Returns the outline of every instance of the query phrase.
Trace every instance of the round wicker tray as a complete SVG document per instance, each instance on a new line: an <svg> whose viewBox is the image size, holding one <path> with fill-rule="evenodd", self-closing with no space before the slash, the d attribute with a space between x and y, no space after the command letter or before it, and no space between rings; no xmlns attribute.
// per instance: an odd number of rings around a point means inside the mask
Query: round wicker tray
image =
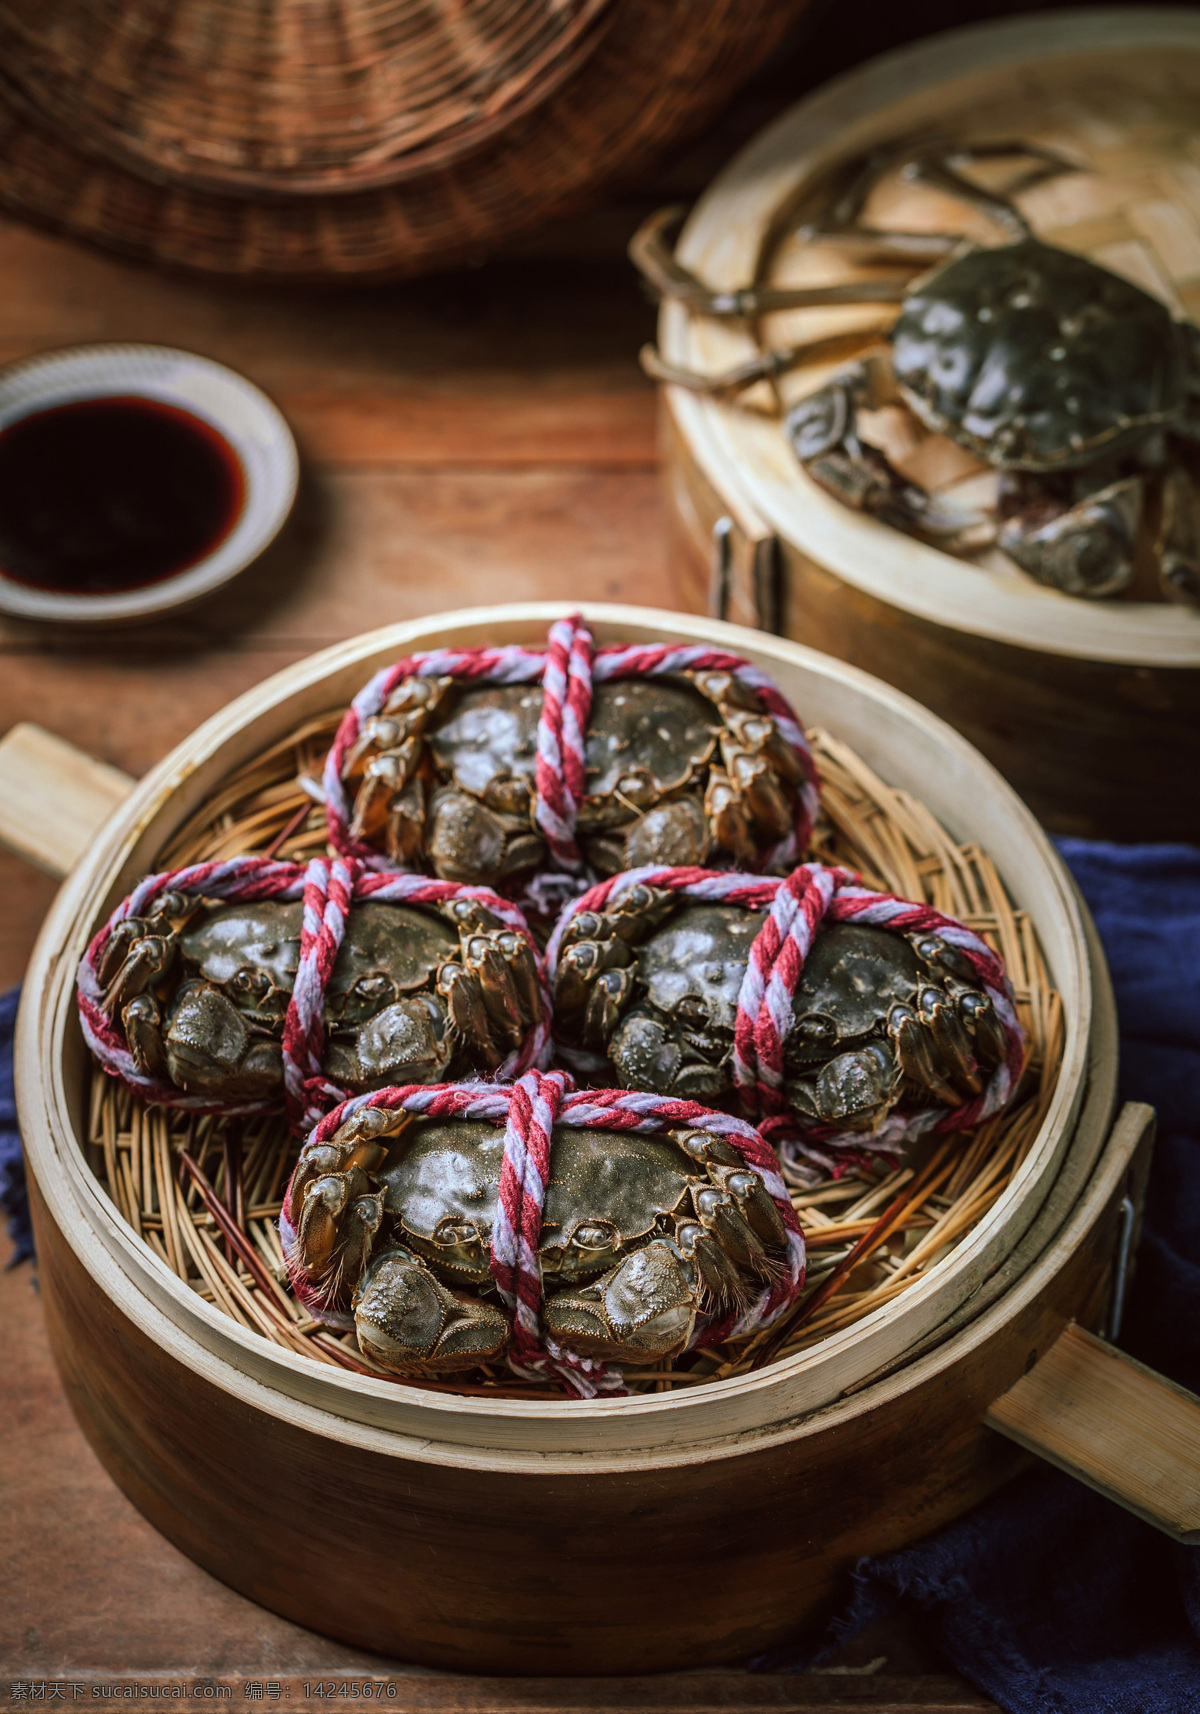
<svg viewBox="0 0 1200 1714"><path fill-rule="evenodd" d="M0 7L0 201L15 211L141 258L209 272L273 279L403 275L479 257L501 241L583 201L604 180L634 171L726 100L805 10L809 0L468 0L452 8L413 7L407 0L353 0L333 9L284 0L248 9L236 0L131 0L120 8L94 0L4 0Z"/></svg>

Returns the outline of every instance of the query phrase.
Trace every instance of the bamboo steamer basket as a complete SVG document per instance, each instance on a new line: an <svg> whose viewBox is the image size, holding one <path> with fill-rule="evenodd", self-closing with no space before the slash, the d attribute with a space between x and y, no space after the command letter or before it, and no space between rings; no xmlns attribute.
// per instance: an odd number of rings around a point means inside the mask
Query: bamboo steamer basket
<svg viewBox="0 0 1200 1714"><path fill-rule="evenodd" d="M785 376L774 399L762 384L736 407L666 387L663 397L669 503L685 604L776 629L866 668L922 701L972 740L1055 831L1121 838L1200 839L1200 795L1187 784L1200 774L1200 612L1144 599L1079 600L1037 585L998 554L975 566L842 506L803 473L780 431L777 413L820 382L832 365ZM676 251L710 287L852 279L847 261L793 237L807 201L831 169L879 144L923 136L1030 138L1085 163L1091 170L1051 181L1021 200L1040 237L1080 251L1164 297L1178 314L1200 319L1200 15L1184 9L1136 8L1030 17L956 31L875 60L800 102L755 139L718 178L694 208ZM878 309L810 310L768 317L759 325L694 318L678 303L662 309L658 338L664 358L683 367L714 374L760 350L881 321ZM868 214L878 224L918 224L995 239L959 202L893 182L882 187ZM721 566L714 580L714 527Z"/></svg>
<svg viewBox="0 0 1200 1714"><path fill-rule="evenodd" d="M122 798L122 779L17 728L0 748L6 831L48 867L71 842L85 847L47 919L29 971L18 1028L18 1092L50 1338L74 1411L114 1479L170 1540L236 1589L299 1622L388 1654L452 1668L527 1673L643 1671L726 1659L770 1645L824 1610L856 1556L911 1541L995 1490L1022 1462L1013 1438L1040 1449L1185 1538L1196 1535L1200 1471L1158 1468L1156 1430L1121 1407L1099 1443L1087 1410L1106 1364L1150 1391L1152 1413L1198 1407L1068 1323L1104 1327L1131 1242L1153 1115L1129 1107L1114 1127L1115 1021L1103 960L1072 882L1036 822L994 771L944 723L869 676L798 645L742 629L638 608L596 606L587 613L600 641L702 638L750 655L812 720L836 731L892 782L916 790L951 831L986 847L1016 902L1030 913L1067 1015L1063 1068L1050 1112L1016 1177L969 1239L887 1310L758 1373L670 1394L581 1402L494 1400L392 1384L316 1364L260 1338L192 1293L123 1222L84 1162L86 1055L72 1002L75 964L95 926L224 777L314 714L346 701L376 667L416 648L540 640L563 605L531 604L445 615L367 634L294 665L214 715L138 785L90 838L104 807ZM1199 1419L1187 1415L1168 1456L1200 1446Z"/></svg>
<svg viewBox="0 0 1200 1714"><path fill-rule="evenodd" d="M335 8L288 0L249 7L239 0L129 0L3 0L0 20L0 201L18 213L145 260L211 273L276 280L398 276L479 259L503 241L584 203L604 180L635 173L729 98L805 11L809 0L462 0L451 7L415 7L410 0L349 0Z"/></svg>

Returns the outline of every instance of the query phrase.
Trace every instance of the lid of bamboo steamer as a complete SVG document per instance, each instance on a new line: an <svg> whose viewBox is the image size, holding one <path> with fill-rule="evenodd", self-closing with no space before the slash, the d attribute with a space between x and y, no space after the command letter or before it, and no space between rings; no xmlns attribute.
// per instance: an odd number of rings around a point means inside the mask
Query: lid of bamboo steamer
<svg viewBox="0 0 1200 1714"><path fill-rule="evenodd" d="M287 668L213 716L139 784L64 885L42 932L25 990L18 1045L20 1118L40 1195L96 1284L169 1355L266 1408L330 1433L386 1442L417 1459L529 1469L606 1467L614 1461L665 1462L721 1455L721 1448L797 1432L797 1418L841 1397L937 1330L1004 1261L1041 1208L1065 1158L1091 1160L1107 1133L1115 1092L1115 1022L1103 962L1068 874L1043 831L1007 785L964 739L906 697L860 671L788 641L712 621L630 607L594 606L586 611L599 642L699 639L745 654L771 675L813 725L831 729L895 787L920 799L956 839L976 841L995 865L1017 908L1027 912L1063 1006L1063 1061L1042 1121L1008 1187L958 1246L895 1300L796 1355L745 1376L664 1394L589 1401L493 1400L394 1384L320 1365L265 1340L198 1297L125 1223L85 1162L88 1057L74 1007L74 970L94 928L165 849L172 835L232 772L313 717L344 705L375 669L416 648L541 641L564 605L539 603L462 611L368 633Z"/></svg>
<svg viewBox="0 0 1200 1714"><path fill-rule="evenodd" d="M116 7L93 0L15 0L0 10L0 200L15 210L147 259L222 273L284 279L409 273L482 255L503 239L577 203L599 180L636 167L730 96L808 6L806 0L670 0L650 8L631 0L469 0L450 8L413 7L408 0L354 0L333 9L290 0L250 8L236 0L133 0Z"/></svg>
<svg viewBox="0 0 1200 1714"><path fill-rule="evenodd" d="M1034 16L957 30L873 60L798 103L744 148L696 204L677 243L677 256L710 287L822 284L879 274L795 235L832 171L881 144L935 135L959 141L1018 138L1048 147L1086 165L1085 171L1049 180L1017 199L1039 238L1083 253L1164 299L1178 316L1200 320L1200 134L1195 123L1200 87L1200 15L1184 9L1136 8ZM802 471L781 431L779 417L838 366L834 363L793 372L743 395L740 408L667 387L670 408L686 443L719 494L852 586L932 623L1036 650L1106 661L1180 668L1200 666L1200 612L1165 602L1126 599L1084 600L1038 585L997 550L969 563L853 510L824 492ZM889 311L862 307L790 311L752 323L718 322L666 301L660 315L659 346L668 362L705 373L720 372L765 349L889 321ZM995 242L995 228L951 197L892 175L874 192L865 214L872 225L959 232ZM923 446L930 470L913 473L934 487L962 476L963 455L934 435Z"/></svg>

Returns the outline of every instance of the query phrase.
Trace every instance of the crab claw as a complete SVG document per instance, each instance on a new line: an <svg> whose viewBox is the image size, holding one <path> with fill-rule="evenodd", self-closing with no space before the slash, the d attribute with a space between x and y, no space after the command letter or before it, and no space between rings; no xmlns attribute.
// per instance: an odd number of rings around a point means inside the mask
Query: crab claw
<svg viewBox="0 0 1200 1714"><path fill-rule="evenodd" d="M660 1019L647 1012L635 1009L626 1015L612 1039L608 1051L622 1087L643 1089L687 1099L703 1100L720 1095L726 1089L727 1077L722 1067L697 1058L687 1060L682 1046Z"/></svg>
<svg viewBox="0 0 1200 1714"><path fill-rule="evenodd" d="M252 1034L243 1016L218 988L200 981L185 985L179 992L165 1038L167 1062L172 1082L187 1092L219 1091L224 1098L249 1100L269 1097L278 1089L283 1077L281 1048L275 1039Z"/></svg>
<svg viewBox="0 0 1200 1714"><path fill-rule="evenodd" d="M404 1374L470 1369L503 1353L511 1333L509 1322L498 1310L477 1300L459 1299L446 1289L414 1254L397 1246L388 1248L374 1257L365 1271L353 1299L357 1338L363 1352L383 1368Z"/></svg>
<svg viewBox="0 0 1200 1714"><path fill-rule="evenodd" d="M533 868L545 852L544 842L533 834L506 827L504 819L477 800L448 786L435 792L429 806L430 822L426 847L435 872L441 878L467 884L486 883Z"/></svg>
<svg viewBox="0 0 1200 1714"><path fill-rule="evenodd" d="M450 1060L442 1008L435 996L423 994L400 1000L385 1008L357 1031L352 1041L332 1040L325 1054L325 1070L337 1081L357 1089L371 1089L397 1083L430 1083L442 1079Z"/></svg>
<svg viewBox="0 0 1200 1714"><path fill-rule="evenodd" d="M1132 580L1144 497L1143 477L1127 477L1091 494L1042 524L1035 510L1008 518L1001 530L998 543L1003 551L1039 582L1080 598L1105 598L1122 590Z"/></svg>
<svg viewBox="0 0 1200 1714"><path fill-rule="evenodd" d="M545 1322L552 1337L582 1355L631 1364L648 1363L677 1355L688 1346L698 1307L694 1273L675 1244L665 1239L656 1239L621 1262L590 1287L545 1301Z"/></svg>
<svg viewBox="0 0 1200 1714"><path fill-rule="evenodd" d="M866 1047L838 1055L822 1067L815 1078L795 1080L787 1085L787 1095L799 1112L820 1122L836 1123L850 1130L868 1131L884 1118L898 1095L901 1080L895 1058L888 1045L873 1042ZM904 1043L897 1041L902 1058Z"/></svg>
<svg viewBox="0 0 1200 1714"><path fill-rule="evenodd" d="M657 805L638 817L629 828L625 837L625 868L637 868L651 864L677 867L703 864L708 852L710 839L708 824L702 805L692 796L685 796Z"/></svg>

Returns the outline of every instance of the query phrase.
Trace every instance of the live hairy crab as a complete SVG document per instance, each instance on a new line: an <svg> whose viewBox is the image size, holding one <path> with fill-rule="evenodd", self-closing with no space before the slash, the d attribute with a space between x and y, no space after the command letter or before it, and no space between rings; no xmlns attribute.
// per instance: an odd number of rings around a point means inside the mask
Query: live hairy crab
<svg viewBox="0 0 1200 1714"><path fill-rule="evenodd" d="M324 997L326 1040L323 1071L335 1082L357 1092L393 1083L428 1083L470 1071L493 1072L540 1018L543 1009L532 947L477 900L458 898L436 907L365 901L352 906ZM283 1090L282 1035L299 960L303 906L299 901L216 904L171 890L159 896L146 916L124 918L104 946L98 972L105 1012L121 1020L135 1064L141 1073L186 1091L233 1101L269 1100Z"/></svg>
<svg viewBox="0 0 1200 1714"><path fill-rule="evenodd" d="M825 216L800 229L806 242L839 247L857 260L899 263L907 274L826 286L711 293L664 249L666 211L649 222L633 243L635 258L662 293L682 298L701 314L743 316L829 304L897 303L899 313L885 338L875 331L813 339L753 360L721 377L676 370L649 352L646 365L660 378L721 396L808 362L828 362L857 346L862 355L793 407L784 429L805 471L839 500L910 532L963 552L995 542L1036 580L1074 596L1107 597L1129 587L1142 552L1154 560L1163 597L1200 606L1200 495L1193 477L1200 431L1200 330L1135 284L1087 258L1037 238L1013 199L1021 190L1078 167L1045 149L1008 141L974 145L880 149L851 167ZM896 403L998 473L995 508L964 514L906 478L860 431L860 413ZM882 230L865 224L862 213L876 184L897 167L906 179L946 191L989 216L1006 238L985 247L955 234ZM1007 159L1026 163L1003 195L967 173Z"/></svg>
<svg viewBox="0 0 1200 1714"><path fill-rule="evenodd" d="M821 927L803 968L784 1045L783 1095L802 1120L863 1132L875 1129L901 1101L958 1106L980 1093L987 1075L1005 1059L1006 1042L991 999L975 986L970 965L954 947L933 935L911 937L866 925L836 922ZM740 905L694 902L669 891L638 884L609 909L578 911L570 921L560 947L555 986L555 1027L560 1043L602 1055L621 1085L719 1105L734 1097L733 1049L738 997L762 914Z"/></svg>
<svg viewBox="0 0 1200 1714"><path fill-rule="evenodd" d="M354 1112L329 1141L303 1149L284 1202L291 1266L324 1303L352 1308L360 1349L385 1369L410 1376L468 1369L503 1355L512 1333L510 1314L494 1291L488 1259L503 1157L504 1127L470 1120L422 1121L396 1111L367 1107ZM668 1359L687 1348L698 1314L748 1302L782 1267L787 1234L762 1181L719 1136L697 1128L658 1135L556 1126L537 1259L544 1285L544 1323L550 1338L582 1355L631 1365Z"/></svg>
<svg viewBox="0 0 1200 1714"><path fill-rule="evenodd" d="M682 865L726 859L751 868L792 829L803 766L755 697L730 672L696 671L597 682L585 741L586 795L579 808L576 835L586 861L601 875L648 863ZM548 848L534 821L538 727L542 703L541 685L460 685L450 678L412 679L397 686L381 713L368 719L344 763L343 777L354 792L350 833L403 867L428 868L445 880L499 886L544 865Z"/></svg>

